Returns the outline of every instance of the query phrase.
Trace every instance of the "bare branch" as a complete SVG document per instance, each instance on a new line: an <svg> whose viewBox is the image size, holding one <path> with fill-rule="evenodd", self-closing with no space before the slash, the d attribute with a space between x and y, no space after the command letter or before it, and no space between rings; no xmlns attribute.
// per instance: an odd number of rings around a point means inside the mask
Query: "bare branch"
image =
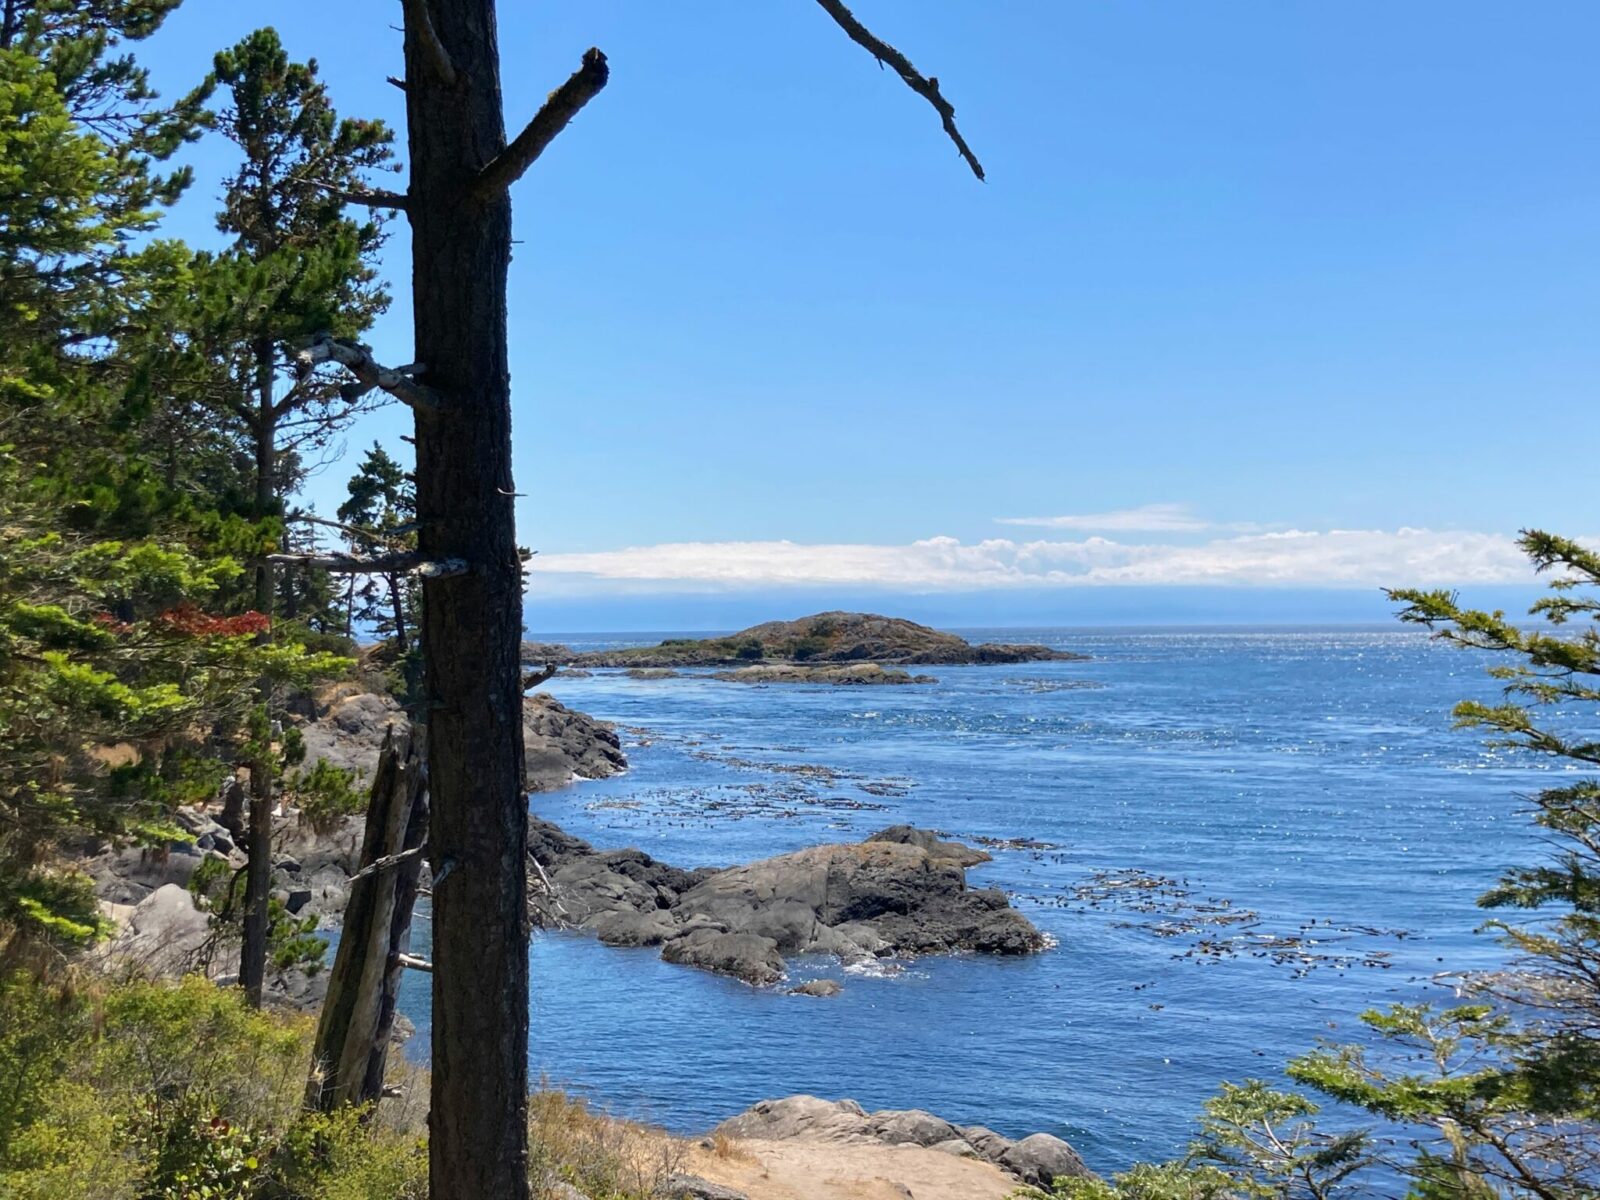
<svg viewBox="0 0 1600 1200"><path fill-rule="evenodd" d="M559 664L548 664L538 671L530 671L524 674L522 680L522 690L525 692L533 690L557 674L559 668Z"/></svg>
<svg viewBox="0 0 1600 1200"><path fill-rule="evenodd" d="M346 202L369 207L405 211L409 204L409 197L402 193L378 189L369 189L351 190L335 189L333 194Z"/></svg>
<svg viewBox="0 0 1600 1200"><path fill-rule="evenodd" d="M432 974L433 968L431 961L415 956L407 954L398 954L395 959L399 966Z"/></svg>
<svg viewBox="0 0 1600 1200"><path fill-rule="evenodd" d="M881 66L887 62L913 91L927 99L939 114L945 131L978 179L985 179L983 168L955 125L955 109L941 94L937 77L924 77L899 50L880 39L862 24L841 0L818 0L819 4L850 38L874 56Z"/></svg>
<svg viewBox="0 0 1600 1200"><path fill-rule="evenodd" d="M353 883L359 879L393 869L412 859L427 854L427 843L405 851L377 858L370 864L351 876L349 882Z"/></svg>
<svg viewBox="0 0 1600 1200"><path fill-rule="evenodd" d="M392 542L407 534L415 531L415 523L409 523L384 530L351 525L319 517L309 513L295 512L284 518L293 523L304 523L329 528L344 533L350 538L374 544L387 541Z"/></svg>
<svg viewBox="0 0 1600 1200"><path fill-rule="evenodd" d="M481 199L490 198L505 190L519 178L572 119L606 85L609 75L606 56L596 48L591 48L583 55L581 67L559 87L549 94L545 103L520 134L482 169L474 187L474 194Z"/></svg>
<svg viewBox="0 0 1600 1200"><path fill-rule="evenodd" d="M458 559L426 560L416 553L403 553L366 557L341 554L289 553L276 553L265 556L264 562L276 565L295 566L326 570L332 573L377 575L396 574L413 574L425 579L441 579L466 574L469 570L468 563Z"/></svg>
<svg viewBox="0 0 1600 1200"><path fill-rule="evenodd" d="M407 86L404 80L396 76L391 75L386 77L386 82L403 92L407 91Z"/></svg>
<svg viewBox="0 0 1600 1200"><path fill-rule="evenodd" d="M454 64L448 52L439 38L428 10L428 0L403 0L406 33L415 37L431 70L446 87L455 87L458 79Z"/></svg>
<svg viewBox="0 0 1600 1200"><path fill-rule="evenodd" d="M297 353L295 366L303 373L307 373L319 363L333 361L347 367L357 378L359 385L350 385L340 390L345 403L354 403L374 387L385 391L413 408L439 409L443 406L439 395L413 378L423 370L421 364L411 364L399 370L385 367L375 361L368 347L355 342L320 334Z"/></svg>

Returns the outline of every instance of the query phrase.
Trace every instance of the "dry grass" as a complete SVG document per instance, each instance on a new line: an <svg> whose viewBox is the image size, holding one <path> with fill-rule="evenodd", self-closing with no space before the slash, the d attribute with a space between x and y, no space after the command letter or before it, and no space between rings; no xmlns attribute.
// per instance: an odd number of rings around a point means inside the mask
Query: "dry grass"
<svg viewBox="0 0 1600 1200"><path fill-rule="evenodd" d="M725 1134L716 1133L711 1136L711 1153L718 1159L743 1162L752 1162L756 1161L755 1157L744 1149L739 1143Z"/></svg>
<svg viewBox="0 0 1600 1200"><path fill-rule="evenodd" d="M537 1197L555 1195L554 1182L571 1184L586 1195L611 1200L650 1200L662 1191L669 1176L680 1169L684 1156L684 1146L661 1130L614 1118L591 1109L585 1100L545 1086L530 1097L530 1175Z"/></svg>

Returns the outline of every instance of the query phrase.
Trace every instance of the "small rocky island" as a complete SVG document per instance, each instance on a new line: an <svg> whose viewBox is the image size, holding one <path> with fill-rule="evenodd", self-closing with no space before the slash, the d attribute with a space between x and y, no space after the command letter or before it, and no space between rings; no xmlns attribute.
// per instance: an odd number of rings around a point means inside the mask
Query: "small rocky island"
<svg viewBox="0 0 1600 1200"><path fill-rule="evenodd" d="M989 860L989 854L906 825L890 827L859 843L822 845L728 869L685 870L665 864L636 849L603 852L535 817L530 826L530 853L551 887L536 905L536 920L548 927L577 927L595 933L603 943L621 946L660 946L663 959L733 976L757 986L778 983L786 973L785 954L827 954L849 963L873 959L964 952L1023 956L1044 949L1047 940L997 889L969 888L965 869Z"/></svg>
<svg viewBox="0 0 1600 1200"><path fill-rule="evenodd" d="M727 636L698 639L669 639L655 646L584 652L559 644L524 642L523 655L526 662L578 668L622 668L638 671L663 672L678 668L723 668L716 677L737 682L762 683L902 684L935 682L930 676L909 674L901 667L928 665L972 665L1084 660L1085 656L1034 644L984 643L975 645L960 637L899 618L835 611L788 621L767 622ZM640 677L671 678L665 674Z"/></svg>

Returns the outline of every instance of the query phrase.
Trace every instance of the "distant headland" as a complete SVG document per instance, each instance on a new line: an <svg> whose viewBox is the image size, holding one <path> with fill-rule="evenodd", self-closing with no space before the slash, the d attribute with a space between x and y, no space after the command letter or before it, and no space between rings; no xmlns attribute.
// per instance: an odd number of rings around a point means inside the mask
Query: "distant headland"
<svg viewBox="0 0 1600 1200"><path fill-rule="evenodd" d="M906 620L869 613L830 611L789 621L769 621L730 635L697 639L669 639L654 646L577 653L565 645L531 642L523 643L523 657L526 662L587 668L774 667L836 667L842 664L875 664L880 666L996 664L1082 660L1085 656L1036 644L970 643L963 638Z"/></svg>

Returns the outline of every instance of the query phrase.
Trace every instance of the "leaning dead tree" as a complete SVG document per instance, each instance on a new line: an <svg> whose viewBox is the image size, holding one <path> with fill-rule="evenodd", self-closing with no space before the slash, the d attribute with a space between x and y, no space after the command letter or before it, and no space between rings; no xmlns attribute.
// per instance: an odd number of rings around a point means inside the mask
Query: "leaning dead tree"
<svg viewBox="0 0 1600 1200"><path fill-rule="evenodd" d="M509 189L607 82L607 57L593 48L519 133L508 140L502 113L495 0L402 0L410 178L405 192L343 192L349 202L402 211L412 227L415 363L385 369L361 346L325 338L307 349L310 360L343 362L362 388L382 388L413 408L416 424L417 573L422 577L422 629L431 807L429 859L433 875L433 951L430 1176L432 1200L525 1200L527 1193L528 1014L527 805L523 777L521 639L522 570L515 539L506 299L512 233ZM923 75L836 0L818 2L845 32L933 105L955 146L980 179L983 170L959 133L937 80Z"/></svg>
<svg viewBox="0 0 1600 1200"><path fill-rule="evenodd" d="M409 728L393 728L386 734L372 784L359 865L351 886L337 950L319 1020L306 1105L328 1112L342 1105L374 1102L380 1099L401 974L411 960L409 942L412 912L417 895L428 817L427 779L418 744Z"/></svg>

